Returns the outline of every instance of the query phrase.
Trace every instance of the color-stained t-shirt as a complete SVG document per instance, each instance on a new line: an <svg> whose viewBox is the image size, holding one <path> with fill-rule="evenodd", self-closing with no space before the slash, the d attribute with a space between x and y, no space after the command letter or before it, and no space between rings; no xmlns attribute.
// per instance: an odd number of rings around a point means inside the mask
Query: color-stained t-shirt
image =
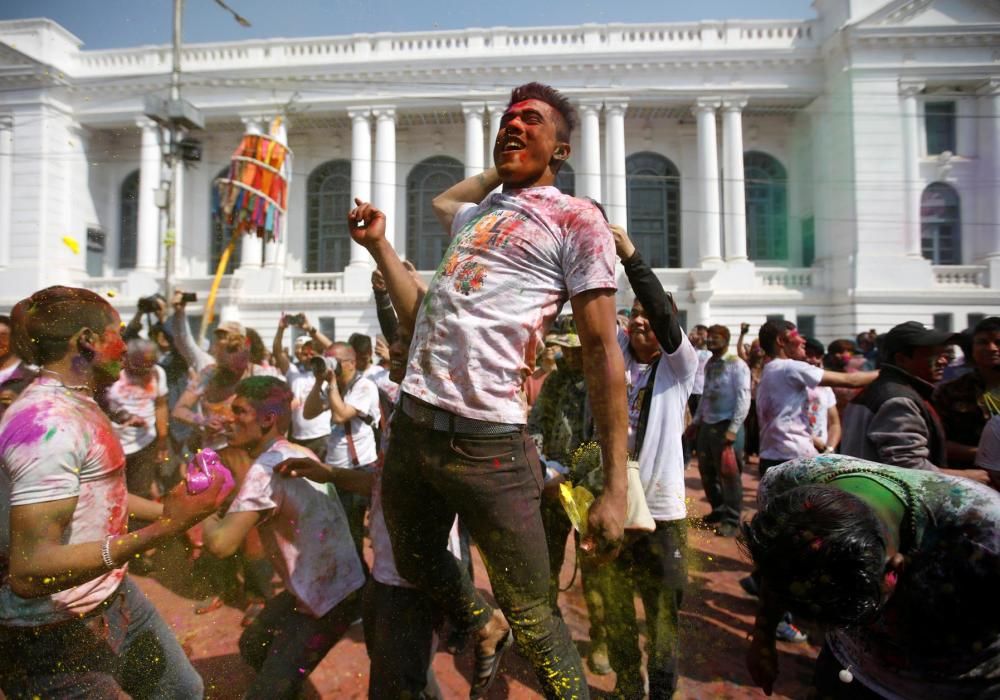
<svg viewBox="0 0 1000 700"><path fill-rule="evenodd" d="M811 435L820 439L825 443L828 441L828 410L836 406L836 397L831 387L818 386L807 390L807 405L806 409Z"/></svg>
<svg viewBox="0 0 1000 700"><path fill-rule="evenodd" d="M798 360L786 359L773 359L764 366L756 396L760 435L760 458L772 460L787 460L817 455L817 451L813 443L806 409L808 400L807 389L819 386L823 376L823 369Z"/></svg>
<svg viewBox="0 0 1000 700"><path fill-rule="evenodd" d="M10 552L9 516L11 507L77 498L70 522L63 532L63 544L102 542L107 536L126 533L127 495L124 466L126 457L108 419L90 395L65 388L60 382L44 376L35 380L7 411L0 425L0 524L0 595L0 626L39 626L65 621L93 610L117 589L127 572L125 566L103 573L88 581L50 595L27 599L17 596L6 582Z"/></svg>
<svg viewBox="0 0 1000 700"><path fill-rule="evenodd" d="M114 411L123 409L133 416L141 418L145 421L145 426L134 426L111 424L121 443L125 454L130 455L151 444L156 438L156 424L155 405L158 398L167 396L168 391L166 373L160 365L153 365L149 375L143 379L131 377L122 369L119 378L107 391L109 408Z"/></svg>
<svg viewBox="0 0 1000 700"><path fill-rule="evenodd" d="M891 466L840 455L823 455L813 458L796 460L768 469L758 488L758 507L762 510L778 495L798 486L829 483L848 476L869 478L892 491L912 513L915 541L910 544L904 538L904 552L907 562L894 591L875 620L864 626L831 629L826 641L844 669L849 667L856 680L889 700L943 700L997 697L1000 692L1000 609L996 604L996 586L1000 572L1000 493L969 479L933 472ZM903 529L911 531L906 519Z"/></svg>
<svg viewBox="0 0 1000 700"><path fill-rule="evenodd" d="M228 512L268 511L257 526L267 554L287 589L295 596L303 611L317 618L321 617L364 584L365 576L350 534L348 522L339 498L329 496L304 479L284 477L273 473L273 468L286 459L298 457L317 459L312 451L279 438L252 465Z"/></svg>
<svg viewBox="0 0 1000 700"><path fill-rule="evenodd" d="M749 411L751 397L750 392L750 371L748 365L737 356L731 355L709 360L704 369L704 381L702 397L694 418L697 423L712 424L729 421L728 430L735 433L741 428Z"/></svg>
<svg viewBox="0 0 1000 700"><path fill-rule="evenodd" d="M402 392L464 417L511 424L526 424L526 403L521 387L531 372L545 333L567 300L590 289L615 289L615 248L608 224L593 203L562 194L555 187L538 187L492 194L478 205L467 205L453 218L452 241L431 283L419 311Z"/></svg>

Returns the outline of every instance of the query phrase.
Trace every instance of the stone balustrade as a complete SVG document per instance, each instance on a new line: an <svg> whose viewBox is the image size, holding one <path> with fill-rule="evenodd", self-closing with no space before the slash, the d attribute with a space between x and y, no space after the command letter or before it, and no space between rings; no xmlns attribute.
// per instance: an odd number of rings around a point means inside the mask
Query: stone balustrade
<svg viewBox="0 0 1000 700"><path fill-rule="evenodd" d="M938 265L932 266L935 284L940 287L955 288L970 288L977 289L986 287L986 276L987 270L986 266L972 265Z"/></svg>
<svg viewBox="0 0 1000 700"><path fill-rule="evenodd" d="M307 274L289 274L284 277L285 293L299 296L326 295L339 294L343 293L343 273L311 273Z"/></svg>
<svg viewBox="0 0 1000 700"><path fill-rule="evenodd" d="M813 270L809 268L766 268L758 267L754 272L761 287L776 287L784 289L807 289L813 287Z"/></svg>
<svg viewBox="0 0 1000 700"><path fill-rule="evenodd" d="M611 52L640 57L704 49L711 51L816 48L812 21L786 21L746 20L718 22L629 24L589 24L566 27L517 28L501 27L430 32L383 33L299 39L280 39L188 45L182 49L182 66L185 73L270 69L281 66L329 65L333 59L339 64L408 63L445 58L496 58L529 54L563 55L599 52ZM71 77L112 77L118 75L169 73L172 58L169 45L80 52L70 56L68 65L60 67Z"/></svg>

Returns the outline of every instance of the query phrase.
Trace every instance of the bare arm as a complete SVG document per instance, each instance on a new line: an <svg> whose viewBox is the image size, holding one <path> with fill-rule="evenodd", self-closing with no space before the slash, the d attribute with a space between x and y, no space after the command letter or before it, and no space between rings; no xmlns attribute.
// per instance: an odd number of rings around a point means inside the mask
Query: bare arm
<svg viewBox="0 0 1000 700"><path fill-rule="evenodd" d="M738 357L746 363L749 364L749 354L744 342L747 332L741 325L741 331L737 340L736 347Z"/></svg>
<svg viewBox="0 0 1000 700"><path fill-rule="evenodd" d="M317 377L315 382L311 388L309 393L303 403L303 416L307 421L315 418L327 410L323 403L321 394L322 390L323 378ZM327 374L332 375L332 373Z"/></svg>
<svg viewBox="0 0 1000 700"><path fill-rule="evenodd" d="M175 289L173 302L174 312L171 318L171 329L173 334L174 346L188 364L198 372L216 362L211 355L200 348L195 341L190 329L181 290Z"/></svg>
<svg viewBox="0 0 1000 700"><path fill-rule="evenodd" d="M158 450L158 459L164 462L169 455L168 438L169 412L167 396L160 396L155 401L155 422Z"/></svg>
<svg viewBox="0 0 1000 700"><path fill-rule="evenodd" d="M41 503L15 506L10 511L10 544L9 583L15 594L27 598L44 596L93 580L108 570L102 559L102 541L68 544L63 544L79 499L74 497ZM118 566L160 542L184 531L214 510L221 485L221 480L216 480L209 489L195 496L187 494L182 483L165 500L162 514L146 527L113 538L110 543L111 560ZM128 506L135 506L145 514L151 514L139 502L129 499Z"/></svg>
<svg viewBox="0 0 1000 700"><path fill-rule="evenodd" d="M202 417L193 410L199 401L199 395L195 389L189 387L183 393L175 405L171 415L175 419L190 426L200 426L203 424Z"/></svg>
<svg viewBox="0 0 1000 700"><path fill-rule="evenodd" d="M203 521L204 535L204 543L209 552L219 558L226 558L236 553L249 532L258 522L261 518L262 514L270 511L245 511L247 512L228 513L222 518L215 514L211 515Z"/></svg>
<svg viewBox="0 0 1000 700"><path fill-rule="evenodd" d="M331 379L328 383L327 397L331 413L331 421L343 424L358 416L359 412L355 407L346 403L341 395L337 382Z"/></svg>
<svg viewBox="0 0 1000 700"><path fill-rule="evenodd" d="M284 461L275 467L274 471L284 476L294 478L299 477L308 479L317 483L333 483L338 491L348 491L365 496L370 496L375 475L358 469L346 469L331 467L309 458L291 458Z"/></svg>
<svg viewBox="0 0 1000 700"><path fill-rule="evenodd" d="M851 388L862 388L866 386L876 379L879 375L878 371L869 371L848 373L824 370L820 386Z"/></svg>
<svg viewBox="0 0 1000 700"><path fill-rule="evenodd" d="M827 447L835 449L840 443L842 432L841 424L838 410L836 406L832 406L828 409L827 420L827 433L828 431Z"/></svg>
<svg viewBox="0 0 1000 700"><path fill-rule="evenodd" d="M278 324L277 330L272 345L272 352L275 362L277 368L283 376L287 374L290 366L290 360L287 353L284 348L283 341L284 332L287 327L286 319L283 313Z"/></svg>
<svg viewBox="0 0 1000 700"><path fill-rule="evenodd" d="M128 506L129 516L138 520L149 522L155 521L163 515L163 504L129 493L128 496Z"/></svg>
<svg viewBox="0 0 1000 700"><path fill-rule="evenodd" d="M478 204L494 189L502 183L495 167L465 179L456 184L433 199L432 204L434 212L445 231L450 235L454 218L462 206L469 203Z"/></svg>
<svg viewBox="0 0 1000 700"><path fill-rule="evenodd" d="M627 438L627 416L624 362L617 339L615 293L614 289L598 289L583 292L573 297L571 303L583 351L583 368L597 431L600 436L604 474L604 491L591 507L589 518L589 547L583 547L592 553L615 552L623 537L627 487L626 472Z"/></svg>

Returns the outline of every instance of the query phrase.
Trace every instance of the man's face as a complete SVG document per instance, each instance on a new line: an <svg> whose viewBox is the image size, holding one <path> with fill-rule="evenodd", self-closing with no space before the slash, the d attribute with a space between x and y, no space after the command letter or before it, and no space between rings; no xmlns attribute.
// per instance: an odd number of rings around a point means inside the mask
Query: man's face
<svg viewBox="0 0 1000 700"><path fill-rule="evenodd" d="M299 363L306 364L315 354L315 353L311 345L307 343L305 343L296 346L294 350L295 356Z"/></svg>
<svg viewBox="0 0 1000 700"><path fill-rule="evenodd" d="M779 343L782 343L786 355L789 359L802 360L806 360L805 349L806 339L800 335L796 329L792 329L784 332L779 338Z"/></svg>
<svg viewBox="0 0 1000 700"><path fill-rule="evenodd" d="M332 356L338 360L340 371L337 378L344 376L351 376L356 369L356 361L351 350L347 347L341 346L335 346L332 350Z"/></svg>
<svg viewBox="0 0 1000 700"><path fill-rule="evenodd" d="M225 434L229 445L233 447L251 447L259 443L268 428L261 425L261 421L258 420L257 413L250 401L244 397L239 396L234 399L231 408L233 417L226 422Z"/></svg>
<svg viewBox="0 0 1000 700"><path fill-rule="evenodd" d="M1000 331L984 331L974 335L972 350L972 362L978 370L990 372L1000 370Z"/></svg>
<svg viewBox="0 0 1000 700"><path fill-rule="evenodd" d="M807 352L805 357L805 361L812 365L816 367L821 367L823 366L822 362L823 358L823 354L816 354L811 352Z"/></svg>
<svg viewBox="0 0 1000 700"><path fill-rule="evenodd" d="M707 339L707 334L706 330L694 328L689 333L689 339L693 346L699 349L705 346Z"/></svg>
<svg viewBox="0 0 1000 700"><path fill-rule="evenodd" d="M947 346L942 345L913 348L912 355L908 356L904 353L896 353L896 364L905 371L912 375L930 383L935 383L941 380L945 369L948 363L947 352Z"/></svg>
<svg viewBox="0 0 1000 700"><path fill-rule="evenodd" d="M10 328L7 324L0 323L0 358L6 357L10 352Z"/></svg>
<svg viewBox="0 0 1000 700"><path fill-rule="evenodd" d="M119 378L122 366L122 360L125 354L127 347L120 334L121 322L117 312L111 311L112 319L103 329L93 329L96 335L93 344L94 353L92 364L94 371L94 377L98 385L109 385L115 382Z"/></svg>
<svg viewBox="0 0 1000 700"><path fill-rule="evenodd" d="M389 376L390 380L398 384L402 381L405 375L406 371L410 342L410 335L400 328L397 333L397 337L395 341L389 345Z"/></svg>
<svg viewBox="0 0 1000 700"><path fill-rule="evenodd" d="M494 162L504 186L517 187L533 186L544 178L557 149L563 154L563 159L569 155L569 144L558 140L557 131L562 119L561 115L547 103L534 99L529 99L511 105L502 117L493 152ZM551 182L543 182L539 184L551 184Z"/></svg>
<svg viewBox="0 0 1000 700"><path fill-rule="evenodd" d="M705 340L707 349L713 352L724 352L728 346L728 340L725 335L719 332L709 332L706 341Z"/></svg>
<svg viewBox="0 0 1000 700"><path fill-rule="evenodd" d="M137 349L127 352L124 364L126 372L131 376L144 377L149 375L156 362L156 354L155 349L150 348L147 350Z"/></svg>
<svg viewBox="0 0 1000 700"><path fill-rule="evenodd" d="M238 334L224 331L216 331L213 347L213 355L220 367L235 373L243 373L250 364L249 351L249 339Z"/></svg>
<svg viewBox="0 0 1000 700"><path fill-rule="evenodd" d="M630 346L637 355L642 355L659 350L659 345L646 317L641 303L636 300L631 311L628 329Z"/></svg>

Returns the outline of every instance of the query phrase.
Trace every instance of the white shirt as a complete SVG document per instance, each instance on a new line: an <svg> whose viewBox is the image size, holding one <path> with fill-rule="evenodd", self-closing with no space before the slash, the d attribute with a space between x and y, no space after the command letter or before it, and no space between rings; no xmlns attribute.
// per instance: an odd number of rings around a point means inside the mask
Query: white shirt
<svg viewBox="0 0 1000 700"><path fill-rule="evenodd" d="M291 432L292 437L297 440L310 440L328 435L330 431L331 416L328 410L311 419L305 419L303 415L304 403L316 381L315 375L307 365L301 365L296 362L291 362L285 378L293 394Z"/></svg>
<svg viewBox="0 0 1000 700"><path fill-rule="evenodd" d="M828 440L828 412L830 408L836 406L836 397L831 387L819 386L808 390L807 409L810 424L811 434L819 439L825 444Z"/></svg>
<svg viewBox="0 0 1000 700"><path fill-rule="evenodd" d="M358 375L353 385L343 398L344 403L355 408L359 415L350 420L352 437L359 464L354 464L351 459L347 435L343 424L330 422L329 433L326 463L334 467L353 468L374 463L377 458L377 448L374 435L373 426L378 425L380 414L380 405L377 387L372 381ZM329 405L326 391L322 395L325 405ZM364 420L362 414L369 420Z"/></svg>
<svg viewBox="0 0 1000 700"><path fill-rule="evenodd" d="M802 361L787 359L772 359L764 366L757 391L757 410L760 428L760 458L772 460L786 460L817 456L817 451L813 445L807 410L808 389L818 386L822 380L824 370Z"/></svg>
<svg viewBox="0 0 1000 700"><path fill-rule="evenodd" d="M638 458L640 475L649 509L654 521L670 521L684 519L686 514L683 452L681 442L688 399L691 393L699 359L689 340L682 335L682 341L673 354L661 353L652 385L653 395L645 434ZM629 386L629 432L632 436L636 432L639 411L632 405L638 403L641 408L642 397L648 388L650 373L636 372L640 366L629 349L627 335L619 329L618 335L625 362L627 380L631 383L636 376L643 376L644 387Z"/></svg>
<svg viewBox="0 0 1000 700"><path fill-rule="evenodd" d="M6 581L10 551L9 513L12 506L43 503L70 498L77 498L70 521L63 531L62 544L68 545L103 541L107 536L125 534L127 521L127 494L124 469L125 455L107 417L90 396L65 388L60 382L44 376L35 380L7 410L0 425L0 579L0 626L39 626L65 621L93 610L116 590L125 576L126 565L97 575L93 579L50 595L27 599L17 596Z"/></svg>
<svg viewBox="0 0 1000 700"><path fill-rule="evenodd" d="M491 194L479 205L466 204L453 219L451 243L419 309L402 392L464 417L508 424L527 423L527 403L521 386L534 369L535 357L544 344L544 334L566 301L587 290L615 288L615 249L609 226L593 203L563 194L550 185Z"/></svg>
<svg viewBox="0 0 1000 700"><path fill-rule="evenodd" d="M695 395L703 395L705 376L705 368L712 355L711 351L702 348L696 350L698 361L698 366L694 382L693 388L691 393Z"/></svg>
<svg viewBox="0 0 1000 700"><path fill-rule="evenodd" d="M286 587L295 597L302 611L319 618L364 584L365 576L351 537L346 516L338 498L332 498L317 489L304 479L283 477L273 473L273 468L286 459L296 457L317 458L310 450L279 438L257 459L248 472L238 494L229 509L230 513L268 511L257 527L268 556Z"/></svg>
<svg viewBox="0 0 1000 700"><path fill-rule="evenodd" d="M141 418L145 421L145 425L140 427L122 425L113 422L112 426L120 441L125 454L131 455L148 446L156 439L156 419L155 410L156 400L167 395L168 389L165 371L158 365L153 365L152 370L145 381L130 377L125 370L121 371L119 378L108 390L107 395L109 407L114 411L124 410L133 416Z"/></svg>

